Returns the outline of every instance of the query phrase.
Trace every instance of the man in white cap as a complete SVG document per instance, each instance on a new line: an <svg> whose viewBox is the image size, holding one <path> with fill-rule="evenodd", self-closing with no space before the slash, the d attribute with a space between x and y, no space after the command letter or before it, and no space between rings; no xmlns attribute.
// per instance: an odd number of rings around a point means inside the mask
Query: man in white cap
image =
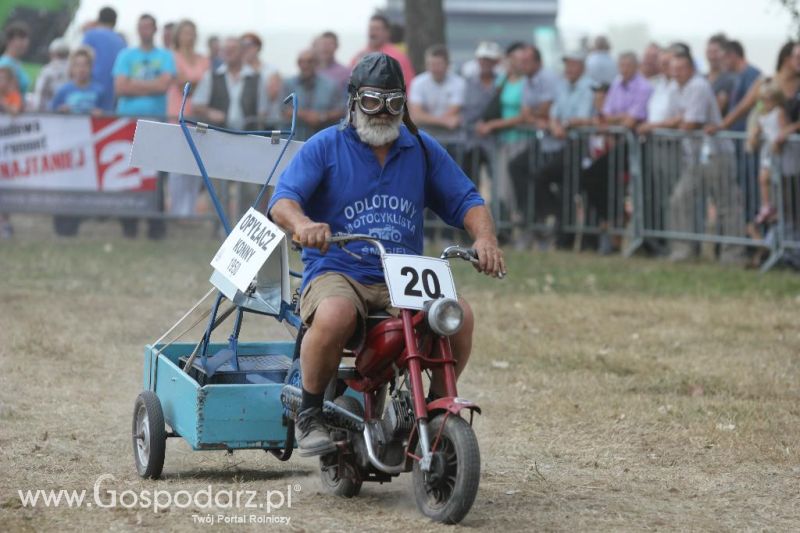
<svg viewBox="0 0 800 533"><path fill-rule="evenodd" d="M524 213L528 210L528 199L532 191L535 202L533 213L526 213L527 218L541 223L548 215L554 215L559 225L561 216L564 163L563 151L568 129L587 123L591 116L593 103L592 81L585 73L585 57L580 51L574 51L563 55L564 79L559 81L554 91L556 96L547 109L548 118L544 120L539 119L534 122L537 128L547 131L549 135L541 139L538 148L538 158L530 149L520 153L510 161L509 168L520 210ZM530 247L533 236L532 232L524 232L514 245L524 251Z"/></svg>
<svg viewBox="0 0 800 533"><path fill-rule="evenodd" d="M475 126L482 118L489 104L492 100L497 90L497 67L503 55L503 50L497 42L485 41L479 43L475 53L475 63L478 69L474 74L466 78L466 82L462 114L462 118L467 137L462 167L466 174L477 184L481 164L488 164L487 148L488 138L476 136Z"/></svg>
<svg viewBox="0 0 800 533"><path fill-rule="evenodd" d="M36 81L35 90L35 105L37 110L44 111L48 109L50 103L58 89L69 80L68 66L69 48L67 41L63 38L57 38L52 41L49 47L50 62L43 67Z"/></svg>

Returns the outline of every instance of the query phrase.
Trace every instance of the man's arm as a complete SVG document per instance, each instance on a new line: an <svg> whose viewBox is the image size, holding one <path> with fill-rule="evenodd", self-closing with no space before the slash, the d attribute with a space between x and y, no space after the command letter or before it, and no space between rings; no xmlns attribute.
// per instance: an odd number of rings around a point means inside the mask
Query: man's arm
<svg viewBox="0 0 800 533"><path fill-rule="evenodd" d="M269 213L269 217L277 224L292 235L292 239L296 240L304 247L319 248L322 253L326 253L329 246L328 240L332 234L328 224L315 222L305 215L299 203L291 199L281 198L274 204Z"/></svg>
<svg viewBox="0 0 800 533"><path fill-rule="evenodd" d="M523 123L523 117L521 113L520 114L506 119L500 118L494 119L487 121L479 121L476 125L476 131L479 135L484 136L491 134L499 130L501 130L515 127Z"/></svg>
<svg viewBox="0 0 800 533"><path fill-rule="evenodd" d="M637 132L642 135L647 134L656 129L672 129L679 128L683 120L681 114L660 122L647 122L639 125Z"/></svg>
<svg viewBox="0 0 800 533"><path fill-rule="evenodd" d="M460 122L460 106L450 106L444 114L440 116L435 116L425 111L422 105L409 102L409 111L415 123L422 125L436 126L451 129L457 127Z"/></svg>
<svg viewBox="0 0 800 533"><path fill-rule="evenodd" d="M605 123L609 125L617 125L633 129L641 121L646 117L646 110L644 115L635 116L635 104L627 99L624 105L621 105L616 101L623 97L618 94L621 89L617 86L613 86L606 98L602 113Z"/></svg>
<svg viewBox="0 0 800 533"><path fill-rule="evenodd" d="M136 80L123 75L116 76L114 81L115 89L115 93L120 96L144 96L152 94L156 94L165 93L172 81L173 77L170 73L163 73L158 78L151 80Z"/></svg>
<svg viewBox="0 0 800 533"><path fill-rule="evenodd" d="M533 107L523 105L521 113L523 123L530 124L539 129L544 129L548 126L552 101L545 101Z"/></svg>
<svg viewBox="0 0 800 533"><path fill-rule="evenodd" d="M469 209L464 217L464 227L474 241L473 247L478 255L479 263L476 267L478 270L494 277L506 274L506 269L502 251L499 247L491 214L485 205L478 205Z"/></svg>
<svg viewBox="0 0 800 533"><path fill-rule="evenodd" d="M736 106L725 115L720 125L710 125L705 128L706 132L710 134L716 133L717 131L729 129L736 121L745 116L754 107L758 100L760 89L765 80L764 76L760 76L751 86L749 90Z"/></svg>

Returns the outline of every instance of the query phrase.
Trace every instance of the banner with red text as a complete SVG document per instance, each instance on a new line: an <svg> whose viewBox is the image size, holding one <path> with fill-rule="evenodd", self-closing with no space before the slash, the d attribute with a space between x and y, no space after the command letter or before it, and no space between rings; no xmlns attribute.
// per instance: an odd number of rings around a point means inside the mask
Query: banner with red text
<svg viewBox="0 0 800 533"><path fill-rule="evenodd" d="M144 216L158 211L157 172L130 167L128 162L136 125L136 117L93 117L81 115L22 114L14 116L0 114L0 210L93 215L137 214Z"/></svg>

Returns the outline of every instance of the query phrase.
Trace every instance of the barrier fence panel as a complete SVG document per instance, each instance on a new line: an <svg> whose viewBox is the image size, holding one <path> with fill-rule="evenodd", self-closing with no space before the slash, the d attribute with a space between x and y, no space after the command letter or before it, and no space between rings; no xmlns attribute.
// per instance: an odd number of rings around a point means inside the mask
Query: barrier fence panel
<svg viewBox="0 0 800 533"><path fill-rule="evenodd" d="M800 268L800 136L792 136L786 142L779 153L772 157L772 170L770 184L770 188L772 196L771 203L776 209L775 223L766 236L771 246L772 253L763 266L762 270L766 270L782 261L796 268Z"/></svg>
<svg viewBox="0 0 800 533"><path fill-rule="evenodd" d="M559 217L561 178L565 164L565 140L554 139L537 130L520 128L513 131L504 132L492 137L493 154L489 159L492 179L491 198L493 213L498 227L507 239L516 234L517 242L530 237L529 233L535 230L546 231L553 230L547 217Z"/></svg>
<svg viewBox="0 0 800 533"><path fill-rule="evenodd" d="M631 137L627 130L620 128L611 128L601 131L590 128L570 130L565 148L561 197L563 222L561 230L576 235L575 248L581 248L584 234L600 236L597 245L602 252L609 252L612 247L611 236L621 245L622 237L627 235L632 221L631 200L636 165L632 164L635 148L631 146Z"/></svg>
<svg viewBox="0 0 800 533"><path fill-rule="evenodd" d="M643 202L643 226L639 234L645 239L663 239L667 241L671 259L676 260L688 259L698 254L700 242L712 243L719 246L706 247L706 254L717 255L723 262L742 262L745 258L744 246L768 246L767 241L753 231L747 231L746 223L754 218L758 203L758 173L757 154L747 148L745 134L734 132L722 132L713 137L697 132L657 130L641 146L645 163L642 178Z"/></svg>
<svg viewBox="0 0 800 533"><path fill-rule="evenodd" d="M532 245L530 233L536 231L553 236L562 244L571 240L564 235L576 235L579 242L582 234L624 236L631 222L630 195L632 188L632 176L638 175L638 164L631 165L632 160L637 161L638 152L630 149L632 135L623 128L612 128L599 132L589 127L570 131L566 139L557 139L542 131L532 130L516 131L514 137L495 136L495 154L492 174L492 206L498 228L507 233L513 228L517 234L517 243L524 247Z"/></svg>

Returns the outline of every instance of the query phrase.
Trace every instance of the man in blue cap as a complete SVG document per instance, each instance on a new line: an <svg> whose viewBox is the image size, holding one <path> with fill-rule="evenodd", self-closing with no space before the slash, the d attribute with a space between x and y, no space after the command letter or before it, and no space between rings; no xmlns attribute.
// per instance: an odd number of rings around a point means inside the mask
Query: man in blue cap
<svg viewBox="0 0 800 533"><path fill-rule="evenodd" d="M417 130L406 109L406 87L399 62L383 53L366 54L353 69L348 87L347 115L340 125L324 129L309 139L283 173L268 207L269 217L299 239L303 250L304 271L300 309L301 318L308 327L301 346L302 402L296 421L297 439L301 455L323 455L336 449L323 423L321 410L325 387L335 375L344 347L359 348L366 334L365 318L370 310L388 309L390 302L378 254L368 247L362 261L356 261L337 246L329 249L328 240L335 233L385 234L384 245L389 253L423 254L423 209L430 208L449 224L466 230L474 240L480 271L496 277L505 271L503 256L498 246L492 217L474 186L448 154L431 136ZM465 313L462 329L451 338L457 375L464 369L471 350L473 318L470 308L463 302ZM443 383L433 380L431 397L444 393Z"/></svg>

